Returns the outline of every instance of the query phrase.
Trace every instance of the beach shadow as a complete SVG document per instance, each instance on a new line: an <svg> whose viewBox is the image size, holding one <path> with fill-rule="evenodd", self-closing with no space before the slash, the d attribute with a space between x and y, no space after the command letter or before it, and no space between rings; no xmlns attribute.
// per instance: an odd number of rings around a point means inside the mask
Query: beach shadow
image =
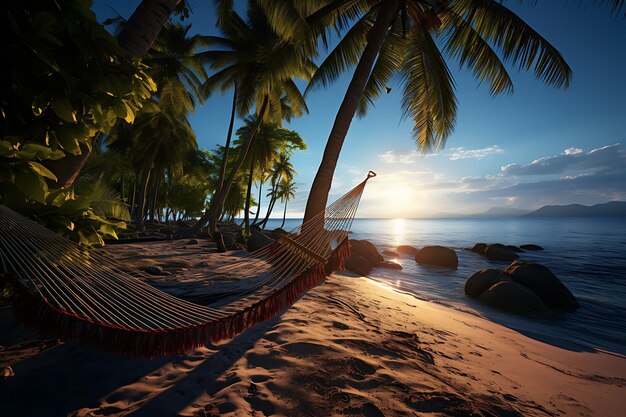
<svg viewBox="0 0 626 417"><path fill-rule="evenodd" d="M153 359L125 358L108 354L94 348L70 341L17 363L13 366L16 376L3 383L0 388L0 416L73 416L77 415L104 416L122 412L126 415L141 416L175 415L200 396L217 392L237 381L224 373L236 362L260 339L278 323L285 310L277 316L254 326L223 345L208 345L207 349L198 349L190 354ZM149 394L132 388L134 384L143 385L150 384L152 378L161 378Z"/></svg>

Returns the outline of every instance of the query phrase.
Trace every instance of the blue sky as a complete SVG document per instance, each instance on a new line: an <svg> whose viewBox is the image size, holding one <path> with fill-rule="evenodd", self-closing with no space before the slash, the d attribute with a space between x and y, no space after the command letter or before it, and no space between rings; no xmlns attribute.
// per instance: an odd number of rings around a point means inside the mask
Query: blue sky
<svg viewBox="0 0 626 417"><path fill-rule="evenodd" d="M459 107L455 132L449 137L445 149L426 156L417 155L411 136L411 123L401 120L400 91L397 87L377 101L366 117L354 120L344 145L334 180L331 199L341 194L363 178L370 168L380 175L367 186L359 212L360 217L426 217L442 213L477 213L494 206L532 209L548 204L592 204L615 200L626 200L626 40L626 19L611 17L607 8L578 7L579 1L539 0L535 6L528 2L510 1L505 3L561 51L573 70L572 84L566 90L549 87L534 79L532 74L510 70L515 87L514 95L490 98L487 89L479 86L468 72L460 71L456 62L448 62L456 81ZM289 203L288 217L300 217L337 110L349 81L350 72L329 88L312 92L306 99L310 113L285 126L299 132L309 146L308 150L294 155L292 159L298 174L296 200ZM191 118L200 146L209 149L224 142L227 132L231 95L211 97ZM205 34L217 34L210 0L191 0L193 31ZM139 0L95 0L93 9L100 21L115 15L113 9L124 17L129 17Z"/></svg>

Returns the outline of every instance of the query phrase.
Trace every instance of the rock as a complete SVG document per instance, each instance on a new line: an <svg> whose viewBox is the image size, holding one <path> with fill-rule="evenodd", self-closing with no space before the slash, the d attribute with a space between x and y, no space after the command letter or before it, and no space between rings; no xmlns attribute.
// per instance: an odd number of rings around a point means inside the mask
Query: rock
<svg viewBox="0 0 626 417"><path fill-rule="evenodd" d="M404 254L408 254L412 256L416 256L414 255L419 251L417 248L407 245L401 245L396 247L397 252Z"/></svg>
<svg viewBox="0 0 626 417"><path fill-rule="evenodd" d="M502 281L495 284L481 294L478 300L488 305L507 311L518 314L529 315L540 315L545 312L545 306L541 299L532 291L523 285L510 281Z"/></svg>
<svg viewBox="0 0 626 417"><path fill-rule="evenodd" d="M522 248L521 250L519 247L512 245L507 245L505 246L515 252L522 252Z"/></svg>
<svg viewBox="0 0 626 417"><path fill-rule="evenodd" d="M454 268L458 268L458 259L455 251L449 248L441 246L427 246L419 250L415 255L415 259L417 263L421 264Z"/></svg>
<svg viewBox="0 0 626 417"><path fill-rule="evenodd" d="M163 275L164 271L163 268L157 265L151 265L143 268L143 271L151 275Z"/></svg>
<svg viewBox="0 0 626 417"><path fill-rule="evenodd" d="M370 263L368 259L362 256L353 253L346 259L345 264L346 269L355 273L362 276L365 276L369 274L373 268L372 264Z"/></svg>
<svg viewBox="0 0 626 417"><path fill-rule="evenodd" d="M376 265L380 262L384 261L384 259L375 246L370 242L366 240L350 240L351 253L361 256L368 260L371 265Z"/></svg>
<svg viewBox="0 0 626 417"><path fill-rule="evenodd" d="M508 276L503 271L495 269L485 269L474 272L467 280L464 289L466 295L472 298L477 298L485 291L495 284L508 278Z"/></svg>
<svg viewBox="0 0 626 417"><path fill-rule="evenodd" d="M384 261L379 263L375 266L382 268L393 269L398 270L402 270L402 266L398 263L391 261Z"/></svg>
<svg viewBox="0 0 626 417"><path fill-rule="evenodd" d="M394 257L398 257L400 256L398 252L390 250L383 250L383 254Z"/></svg>
<svg viewBox="0 0 626 417"><path fill-rule="evenodd" d="M481 254L485 254L484 253L487 247L487 244L483 243L476 243L470 250L473 252Z"/></svg>
<svg viewBox="0 0 626 417"><path fill-rule="evenodd" d="M189 240L186 244L187 245L198 245L199 243L197 239L193 239Z"/></svg>
<svg viewBox="0 0 626 417"><path fill-rule="evenodd" d="M530 251L537 251L544 250L544 248L538 245L532 244L524 244L519 247L522 249Z"/></svg>
<svg viewBox="0 0 626 417"><path fill-rule="evenodd" d="M487 245L484 254L487 258L497 260L505 260L509 261L517 259L518 257L517 253L513 250L506 246L498 243Z"/></svg>
<svg viewBox="0 0 626 417"><path fill-rule="evenodd" d="M515 261L508 266L505 271L511 278L514 281L526 287L531 290L539 296L545 305L553 308L568 311L576 310L579 306L578 301L565 285L546 267L538 263L521 261Z"/></svg>
<svg viewBox="0 0 626 417"><path fill-rule="evenodd" d="M273 243L275 241L263 233L257 232L252 234L248 239L247 244L247 248L249 252L253 252L261 249Z"/></svg>

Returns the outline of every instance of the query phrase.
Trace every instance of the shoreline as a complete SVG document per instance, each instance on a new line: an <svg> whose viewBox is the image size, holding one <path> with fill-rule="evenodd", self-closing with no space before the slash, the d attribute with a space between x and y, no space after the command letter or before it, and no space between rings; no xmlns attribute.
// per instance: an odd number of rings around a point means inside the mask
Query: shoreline
<svg viewBox="0 0 626 417"><path fill-rule="evenodd" d="M19 352L10 349L0 352L0 358L24 358L12 366L16 375L0 385L0 415L23 416L147 416L170 415L193 416L256 416L345 415L380 416L409 415L500 416L604 416L619 415L626 405L626 358L598 352L572 351L538 341L485 318L402 293L368 278L334 274L275 318L265 321L231 340L201 348L185 355L149 360L116 357L72 341L47 347L35 342L26 343ZM164 278L174 286L173 278L189 284L185 277L199 274L202 268L192 266L200 260L211 263L206 246L198 245L162 253L165 243L121 246L126 262L147 262L148 255L162 256L179 270Z"/></svg>

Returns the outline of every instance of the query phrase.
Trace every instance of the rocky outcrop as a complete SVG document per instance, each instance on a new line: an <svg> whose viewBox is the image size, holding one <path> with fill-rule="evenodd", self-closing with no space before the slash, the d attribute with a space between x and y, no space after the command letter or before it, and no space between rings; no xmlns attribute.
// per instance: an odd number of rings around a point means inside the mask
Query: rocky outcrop
<svg viewBox="0 0 626 417"><path fill-rule="evenodd" d="M473 252L480 254L484 254L486 247L487 249L487 244L485 243L476 243L470 250Z"/></svg>
<svg viewBox="0 0 626 417"><path fill-rule="evenodd" d="M466 295L472 298L478 298L484 292L497 283L509 278L503 271L495 269L483 269L485 270L480 270L472 274L467 280L465 284L464 291Z"/></svg>
<svg viewBox="0 0 626 417"><path fill-rule="evenodd" d="M418 249L412 246L408 245L401 245L396 247L396 251L399 253L403 254L407 254L413 256L419 251Z"/></svg>
<svg viewBox="0 0 626 417"><path fill-rule="evenodd" d="M368 260L371 265L376 265L379 263L384 261L383 257L378 251L374 244L366 240L352 240L351 238L350 243L351 253L358 255Z"/></svg>
<svg viewBox="0 0 626 417"><path fill-rule="evenodd" d="M425 246L415 254L415 259L417 263L426 265L437 266L452 268L458 268L458 259L455 251L449 248L441 246Z"/></svg>
<svg viewBox="0 0 626 417"><path fill-rule="evenodd" d="M253 232L250 236L247 241L247 248L249 252L253 252L261 249L273 243L275 241L263 233L259 232Z"/></svg>
<svg viewBox="0 0 626 417"><path fill-rule="evenodd" d="M481 294L479 298L479 301L496 308L518 314L529 315L542 315L545 311L545 306L540 297L528 288L515 282L505 280L495 284Z"/></svg>
<svg viewBox="0 0 626 417"><path fill-rule="evenodd" d="M537 263L521 261L515 261L506 268L505 272L510 276L512 280L530 289L540 297L544 304L550 307L561 310L570 311L577 309L579 306L578 302L574 296L564 284L546 267Z"/></svg>
<svg viewBox="0 0 626 417"><path fill-rule="evenodd" d="M529 251L537 251L544 250L544 248L538 245L532 244L524 244L520 246L521 249Z"/></svg>
<svg viewBox="0 0 626 417"><path fill-rule="evenodd" d="M400 256L400 254L398 252L390 250L383 250L382 254L383 253L385 255L391 256L396 258Z"/></svg>
<svg viewBox="0 0 626 417"><path fill-rule="evenodd" d="M502 244L497 243L487 245L483 253L483 255L490 259L497 260L502 260L511 261L516 259L519 257L516 251Z"/></svg>

